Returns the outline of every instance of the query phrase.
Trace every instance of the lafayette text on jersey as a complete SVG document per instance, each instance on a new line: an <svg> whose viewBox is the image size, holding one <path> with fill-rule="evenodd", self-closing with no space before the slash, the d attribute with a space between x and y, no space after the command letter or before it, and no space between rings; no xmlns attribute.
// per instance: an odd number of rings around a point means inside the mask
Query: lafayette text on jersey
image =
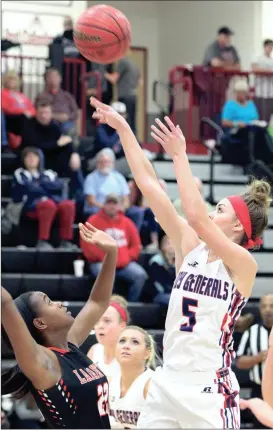
<svg viewBox="0 0 273 430"><path fill-rule="evenodd" d="M182 266L174 284L169 304L165 327L164 342L164 365L180 371L204 371L215 370L230 367L232 360L235 356L233 349L233 341L232 337L235 324L247 300L237 290L222 260L218 260L207 263L209 250L203 241L185 257Z"/></svg>
<svg viewBox="0 0 273 430"><path fill-rule="evenodd" d="M109 409L108 400L108 383L105 376L86 355L81 352L79 348L69 342L69 351L56 348L50 348L56 355L59 361L62 372L62 377L52 388L45 390L36 390L33 386L31 389L37 404L47 422L51 428L86 429L106 429L110 428L109 417L108 413Z"/></svg>

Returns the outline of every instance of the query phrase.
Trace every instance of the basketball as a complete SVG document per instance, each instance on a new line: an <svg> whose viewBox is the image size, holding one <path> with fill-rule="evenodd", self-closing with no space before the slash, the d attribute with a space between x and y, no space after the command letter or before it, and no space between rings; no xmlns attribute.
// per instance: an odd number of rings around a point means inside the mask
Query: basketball
<svg viewBox="0 0 273 430"><path fill-rule="evenodd" d="M131 27L130 23L123 13L111 6L105 5L96 5L89 8L83 12L77 21L74 30L74 43L82 55L90 61L102 64L107 64L115 62L125 55L131 43Z"/></svg>

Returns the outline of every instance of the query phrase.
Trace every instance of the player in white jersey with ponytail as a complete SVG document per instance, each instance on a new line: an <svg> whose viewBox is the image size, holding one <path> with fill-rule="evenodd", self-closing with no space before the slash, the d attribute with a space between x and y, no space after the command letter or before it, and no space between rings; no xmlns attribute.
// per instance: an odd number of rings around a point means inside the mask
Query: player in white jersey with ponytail
<svg viewBox="0 0 273 430"><path fill-rule="evenodd" d="M109 390L110 420L111 428L122 428L127 429L136 428L139 416L143 409L146 397L148 392L150 381L154 373L156 355L155 350L155 344L153 338L148 332L137 326L128 326L120 335L117 343L116 352L116 358L120 366L121 372L113 377L110 383Z"/></svg>
<svg viewBox="0 0 273 430"><path fill-rule="evenodd" d="M88 352L88 356L103 372L106 375L109 382L111 381L112 377L120 371L119 365L115 357L115 352L117 340L121 331L125 328L128 322L129 316L127 309L127 301L122 297L114 294L111 298L109 306L94 328L98 343L93 345Z"/></svg>
<svg viewBox="0 0 273 430"><path fill-rule="evenodd" d="M230 196L220 201L215 211L209 215L192 174L186 152L186 143L181 130L166 117L167 127L160 120L156 120L158 128L154 126L152 135L164 148L173 161L181 200L187 221L178 216L171 202L160 186L152 166L145 156L126 121L109 107L91 97L91 103L96 109L94 117L116 129L135 180L161 226L175 247L177 276L172 292L168 310L164 340L163 367L157 370L151 382L144 410L138 421L138 428L240 428L239 397L239 386L231 368L231 362L234 355L232 345L232 335L235 324L247 299L251 294L257 270L257 263L248 250L257 247L262 243L260 237L267 225L270 199L270 185L264 181L254 181L242 196Z"/></svg>

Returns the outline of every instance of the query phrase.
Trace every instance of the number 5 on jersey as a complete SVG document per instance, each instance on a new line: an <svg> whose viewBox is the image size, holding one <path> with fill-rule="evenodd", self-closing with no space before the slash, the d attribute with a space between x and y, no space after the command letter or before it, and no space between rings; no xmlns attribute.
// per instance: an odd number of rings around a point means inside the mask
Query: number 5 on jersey
<svg viewBox="0 0 273 430"><path fill-rule="evenodd" d="M198 307L198 300L186 297L183 297L182 302L182 314L183 316L188 318L187 322L180 325L180 331L192 332L194 327L196 323L196 312L191 308Z"/></svg>
<svg viewBox="0 0 273 430"><path fill-rule="evenodd" d="M103 384L98 385L97 389L98 399L98 408L100 416L104 416L108 414L109 414L109 409L108 394L109 396L108 389L108 383L106 382Z"/></svg>

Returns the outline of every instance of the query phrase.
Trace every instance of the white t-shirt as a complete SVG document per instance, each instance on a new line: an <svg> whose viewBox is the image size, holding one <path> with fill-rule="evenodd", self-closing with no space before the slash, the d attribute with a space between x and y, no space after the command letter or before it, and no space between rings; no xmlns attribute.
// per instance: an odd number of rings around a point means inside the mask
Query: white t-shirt
<svg viewBox="0 0 273 430"><path fill-rule="evenodd" d="M145 401L144 394L144 389L147 382L152 378L154 371L148 368L140 375L135 379L124 397L120 398L121 382L121 375L116 375L111 381L109 387L110 420L111 428L123 428L129 429L137 427L138 418L143 409Z"/></svg>
<svg viewBox="0 0 273 430"><path fill-rule="evenodd" d="M107 364L104 361L104 346L98 343L93 346L93 356L92 361L99 367L109 380L111 380L113 376L120 373L120 368L119 364L116 359L112 359L111 363Z"/></svg>
<svg viewBox="0 0 273 430"><path fill-rule="evenodd" d="M259 98L273 98L273 75L272 77L262 76L255 76L255 96ZM264 55L260 56L254 60L254 64L258 66L259 68L267 70L273 72L273 57L268 57Z"/></svg>

